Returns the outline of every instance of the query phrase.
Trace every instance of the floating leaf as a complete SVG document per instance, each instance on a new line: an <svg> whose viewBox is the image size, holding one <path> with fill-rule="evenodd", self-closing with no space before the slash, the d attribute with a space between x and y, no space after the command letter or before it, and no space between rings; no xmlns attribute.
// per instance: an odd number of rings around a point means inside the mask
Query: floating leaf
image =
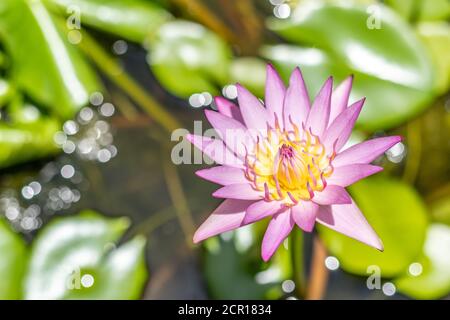
<svg viewBox="0 0 450 320"><path fill-rule="evenodd" d="M4 53L5 52L0 51L0 67L2 70L5 66L7 62L7 58Z"/></svg>
<svg viewBox="0 0 450 320"><path fill-rule="evenodd" d="M419 15L419 19L424 21L439 20L448 20L450 17L450 2L447 0L435 0L431 1L423 0L421 2L421 6Z"/></svg>
<svg viewBox="0 0 450 320"><path fill-rule="evenodd" d="M187 97L194 93L206 91L216 94L218 93L217 87L227 82L231 52L224 41L212 32L201 25L189 21L175 20L177 21L168 22L161 26L155 36L150 38L149 43L149 49L148 62L153 73L165 88L172 93L181 97Z"/></svg>
<svg viewBox="0 0 450 320"><path fill-rule="evenodd" d="M13 165L48 156L52 154L56 154L59 150L53 141L54 134L60 129L60 121L49 117L40 117L28 123L18 123L13 125L4 123L0 123L0 168L8 167Z"/></svg>
<svg viewBox="0 0 450 320"><path fill-rule="evenodd" d="M371 177L361 181L349 188L352 195L361 210L381 239L384 245L384 252L380 252L368 246L325 227L319 226L319 231L321 237L332 254L338 257L344 270L360 275L367 275L367 268L372 265L380 267L382 277L392 277L404 272L420 253L424 242L427 224L426 210L418 194L408 185L398 181L381 177Z"/></svg>
<svg viewBox="0 0 450 320"><path fill-rule="evenodd" d="M0 108L4 106L7 102L8 103L12 96L14 92L14 90L13 88L9 82L5 80L0 78Z"/></svg>
<svg viewBox="0 0 450 320"><path fill-rule="evenodd" d="M386 3L396 11L408 21L421 20L419 21L442 20L450 18L450 2L447 0L435 0L431 1L427 0L387 0Z"/></svg>
<svg viewBox="0 0 450 320"><path fill-rule="evenodd" d="M418 32L433 59L437 75L436 76L436 85L439 93L444 93L450 88L450 55L448 54L450 51L450 25L446 22L438 22L434 23L422 23L418 25Z"/></svg>
<svg viewBox="0 0 450 320"><path fill-rule="evenodd" d="M361 120L357 125L358 128L371 131L390 126L407 113L409 113L411 104L415 104L424 97L421 92L402 86L396 85L388 81L384 81L367 75L356 73L350 98L351 102L367 97L364 107L365 116L369 121ZM311 100L314 97L324 80L331 74L333 75L336 83L338 83L347 77L352 71L346 70L334 59L324 51L314 48L305 48L289 45L276 45L262 47L262 52L263 56L270 60L275 64L286 82L289 75L296 66L300 66L309 90ZM391 106L395 105L395 108L389 108L387 101ZM378 109L377 105L382 106L382 111ZM378 94L383 91L383 95Z"/></svg>
<svg viewBox="0 0 450 320"><path fill-rule="evenodd" d="M44 228L34 241L25 284L25 298L31 299L137 299L141 293L146 277L146 270L143 252L145 240L138 237L122 245L116 249L115 244L130 224L126 218L112 219L104 218L94 212L86 211L76 216L56 219Z"/></svg>
<svg viewBox="0 0 450 320"><path fill-rule="evenodd" d="M57 115L63 118L71 118L79 108L88 103L89 94L99 88L95 74L74 46L67 43L66 39L67 35L60 33L49 13L40 0L31 1L23 0L2 0L0 4L0 36L4 42L5 48L11 59L11 76L18 88L22 90L34 100L50 109Z"/></svg>
<svg viewBox="0 0 450 320"><path fill-rule="evenodd" d="M230 83L239 83L244 86L254 94L259 97L264 97L264 93L266 74L266 63L262 60L257 58L249 57L242 58L238 58L233 61L230 67Z"/></svg>
<svg viewBox="0 0 450 320"><path fill-rule="evenodd" d="M215 237L207 240L205 245L204 268L209 290L212 296L217 299L261 299L265 298L278 299L283 294L281 291L281 282L292 277L291 265L289 251L284 248L280 248L269 263L261 263L260 252L260 243L261 231L265 230L266 223L265 221L255 226L251 225L239 229L222 237Z"/></svg>
<svg viewBox="0 0 450 320"><path fill-rule="evenodd" d="M136 0L43 0L51 7L57 8L65 14L69 15L70 19L78 19L81 23L103 31L117 35L125 39L141 43L163 23L172 17L169 13L155 4L148 1Z"/></svg>
<svg viewBox="0 0 450 320"><path fill-rule="evenodd" d="M444 195L444 197L437 199L431 203L430 208L431 214L434 220L438 222L445 223L450 226L450 199L449 197Z"/></svg>
<svg viewBox="0 0 450 320"><path fill-rule="evenodd" d="M411 266L409 272L403 276L395 280L395 284L399 291L408 295L416 299L435 299L443 297L450 293L450 227L442 224L434 224L429 227L425 243L423 256L419 258L417 264Z"/></svg>
<svg viewBox="0 0 450 320"><path fill-rule="evenodd" d="M312 89L311 95L315 95L320 85L328 75L333 74L338 82L350 74L355 74L355 85L352 98L357 99L366 96L367 100L358 122L359 126L368 130L386 129L397 125L411 118L426 107L434 95L434 75L432 65L421 43L406 23L387 7L378 4L378 12L376 16L379 20L379 25L371 24L370 15L364 6L344 6L317 4L300 5L289 20L271 20L268 27L294 44L302 46L287 46L266 47L263 51L264 56L275 61L277 65L285 65L284 70L296 65L306 69L306 76Z"/></svg>
<svg viewBox="0 0 450 320"><path fill-rule="evenodd" d="M20 299L22 296L22 280L25 270L27 259L27 249L24 240L17 234L13 232L8 224L5 220L0 219L0 279L1 277L0 286L0 300L11 299Z"/></svg>
<svg viewBox="0 0 450 320"><path fill-rule="evenodd" d="M87 267L86 271L93 276L94 282L93 287L84 288L82 282L79 290L73 290L64 298L69 299L138 299L141 295L147 276L144 254L143 254L146 242L145 238L138 236L109 253L100 266L96 270Z"/></svg>

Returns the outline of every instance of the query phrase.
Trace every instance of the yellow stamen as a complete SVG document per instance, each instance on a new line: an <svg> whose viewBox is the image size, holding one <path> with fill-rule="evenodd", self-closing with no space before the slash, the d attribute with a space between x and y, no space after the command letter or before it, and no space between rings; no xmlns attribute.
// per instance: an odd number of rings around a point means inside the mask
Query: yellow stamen
<svg viewBox="0 0 450 320"><path fill-rule="evenodd" d="M289 131L283 130L279 127L278 119L274 119L276 123L274 128L269 128L265 138L258 139L253 150L249 150L246 157L246 176L255 188L264 192L266 201L277 200L282 201L289 206L294 205L300 201L311 200L314 196L314 192L321 192L326 186L326 178L330 177L333 171L331 162L335 154L334 149L329 157L318 136L312 134L311 130L301 130L291 122L293 130Z"/></svg>

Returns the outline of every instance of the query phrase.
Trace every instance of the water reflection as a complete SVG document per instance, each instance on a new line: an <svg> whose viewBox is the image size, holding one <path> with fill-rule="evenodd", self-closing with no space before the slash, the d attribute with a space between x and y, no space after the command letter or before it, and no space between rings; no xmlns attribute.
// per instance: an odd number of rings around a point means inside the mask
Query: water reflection
<svg viewBox="0 0 450 320"><path fill-rule="evenodd" d="M0 210L11 223L15 230L27 234L41 227L48 217L55 213L67 210L81 199L81 190L86 190L89 184L83 173L75 163L80 160L98 161L105 164L117 155L117 148L114 144L114 139L110 124L105 120L115 114L115 109L112 103L103 103L104 99L102 93L96 92L90 98L92 106L83 108L74 120L69 120L64 123L61 131L57 132L54 137L54 141L62 150L66 154L71 156L60 156L54 161L48 163L41 168L33 178L25 178L23 185L18 188L10 186L0 193Z"/></svg>

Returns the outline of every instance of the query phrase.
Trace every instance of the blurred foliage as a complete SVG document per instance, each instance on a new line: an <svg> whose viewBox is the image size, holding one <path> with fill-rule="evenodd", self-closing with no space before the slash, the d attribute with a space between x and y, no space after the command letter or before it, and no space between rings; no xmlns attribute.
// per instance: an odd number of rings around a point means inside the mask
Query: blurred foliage
<svg viewBox="0 0 450 320"><path fill-rule="evenodd" d="M254 225L250 225L228 233L222 237L214 237L206 241L204 260L205 276L207 280L210 293L214 299L278 299L282 297L283 293L280 289L282 281L293 277L292 262L290 252L287 248L280 248L271 260L267 263L262 262L260 255L260 245L262 238L263 232L267 226L267 221L261 221Z"/></svg>
<svg viewBox="0 0 450 320"><path fill-rule="evenodd" d="M380 252L366 245L349 238L326 227L318 227L321 237L332 254L338 257L344 270L360 275L367 275L367 268L372 265L380 266L382 277L394 277L405 271L421 252L428 222L425 207L417 193L407 184L383 177L369 177L351 186L349 190L356 203L382 240L384 247L384 251Z"/></svg>
<svg viewBox="0 0 450 320"><path fill-rule="evenodd" d="M450 52L450 25L446 22L440 21L442 22L426 23L422 23L418 25L417 30L419 35L426 45L433 59L437 75L436 76L436 86L439 93L445 93L450 86L450 55L446 53Z"/></svg>
<svg viewBox="0 0 450 320"><path fill-rule="evenodd" d="M253 57L241 57L233 60L230 69L230 76L233 82L239 83L244 86L249 90L256 95L260 97L264 97L264 88L266 68L266 63L261 59Z"/></svg>
<svg viewBox="0 0 450 320"><path fill-rule="evenodd" d="M0 168L47 156L56 152L56 147L53 142L53 135L61 127L61 120L72 118L77 110L88 103L89 94L98 88L97 77L95 73L73 46L67 43L56 27L49 13L40 1L8 0L0 2L0 37L8 55L8 61L4 73L14 90L8 94L8 99L0 99L1 103L9 116L0 124ZM20 115L30 115L29 101L37 102L39 108L34 107L30 118L25 120ZM24 97L27 97L27 102L22 102Z"/></svg>
<svg viewBox="0 0 450 320"><path fill-rule="evenodd" d="M35 240L32 247L30 261L25 281L25 299L137 299L140 295L147 276L143 251L145 244L145 239L137 237L115 249L116 243L130 225L127 218L108 219L90 211L84 211L74 217L55 219L44 228ZM89 287L83 286L82 280L83 274L90 274L94 279L93 285Z"/></svg>
<svg viewBox="0 0 450 320"><path fill-rule="evenodd" d="M450 18L450 3L446 0L435 0L431 1L427 0L387 0L386 3L399 13L403 18L409 21L423 21L444 20Z"/></svg>
<svg viewBox="0 0 450 320"><path fill-rule="evenodd" d="M20 299L22 296L22 283L21 281L24 276L28 253L25 241L16 233L11 229L7 222L0 218L0 249L1 253L0 264L0 278L2 279L0 282L0 300L11 299Z"/></svg>
<svg viewBox="0 0 450 320"><path fill-rule="evenodd" d="M92 27L107 33L115 35L134 42L143 43L146 38L151 34L155 32L159 26L171 17L170 13L166 11L159 6L149 1L139 0L42 0L50 5L49 7L58 9L63 15L77 13L82 17L81 21L84 25Z"/></svg>
<svg viewBox="0 0 450 320"><path fill-rule="evenodd" d="M10 229L4 221L0 219L0 247L2 254L0 261L0 275L3 279L0 285L0 299L7 299L136 299L140 297L147 278L147 272L144 256L145 238L138 236L116 248L117 243L129 226L128 218L105 218L92 211L84 211L73 217L58 218L49 223L44 229L40 231L31 248L27 247L21 237ZM83 275L89 275L93 277L93 283L83 282ZM28 260L28 250L30 256Z"/></svg>
<svg viewBox="0 0 450 320"><path fill-rule="evenodd" d="M76 111L88 102L90 93L98 89L96 76L92 69L86 63L74 46L66 43L63 39L64 35L60 34L49 13L40 1L6 0L0 6L0 27L2 39L11 59L12 66L9 75L16 86L32 99L50 109L56 115L64 119L73 117Z"/></svg>
<svg viewBox="0 0 450 320"><path fill-rule="evenodd" d="M285 72L292 69L293 65L300 65L312 90L312 95L316 93L327 76L331 74L340 81L350 74L356 74L352 92L353 98L367 97L366 103L358 120L359 126L370 131L390 128L403 122L427 107L433 96L434 85L433 68L422 45L408 25L387 8L381 5L378 6L379 13L373 19L380 19L371 26L365 7L354 7L329 5L321 6L300 6L288 21L271 20L268 27L297 46L265 48L266 56L276 61Z"/></svg>
<svg viewBox="0 0 450 320"><path fill-rule="evenodd" d="M148 61L154 74L166 89L175 94L183 97L187 97L193 93L207 91L213 94L218 94L216 85L226 82L228 73L231 51L222 39L201 25L187 21L177 20L163 24L156 34L149 39L149 52Z"/></svg>
<svg viewBox="0 0 450 320"><path fill-rule="evenodd" d="M60 122L53 118L49 117L40 117L32 121L25 123L14 122L6 124L0 123L0 162L2 167L11 166L18 163L45 157L56 153L59 151L53 143L53 136L60 128ZM26 111L25 106L23 111ZM29 107L34 109L34 107Z"/></svg>
<svg viewBox="0 0 450 320"><path fill-rule="evenodd" d="M450 225L450 198L448 197L443 197L433 202L431 207L430 209L432 217L437 221L440 222Z"/></svg>
<svg viewBox="0 0 450 320"><path fill-rule="evenodd" d="M398 278L395 283L399 291L417 299L434 299L441 298L447 295L450 290L450 227L442 224L433 224L428 228L427 237L424 246L422 255L417 260L424 268L416 270L410 268L404 276Z"/></svg>
<svg viewBox="0 0 450 320"><path fill-rule="evenodd" d="M205 276L207 280L209 290L212 297L218 299L263 299L267 291L278 283L270 283L260 284L256 282L255 277L260 268L257 265L256 268L251 268L250 258L245 252L241 252L237 249L233 239L226 241L220 238L213 238L208 240L205 246L207 251L204 260ZM258 259L253 259L254 263Z"/></svg>

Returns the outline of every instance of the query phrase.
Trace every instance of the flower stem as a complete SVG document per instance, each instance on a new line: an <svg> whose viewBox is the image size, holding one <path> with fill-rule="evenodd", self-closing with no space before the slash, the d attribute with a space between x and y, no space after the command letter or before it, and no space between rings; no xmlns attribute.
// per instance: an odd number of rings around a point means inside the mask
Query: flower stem
<svg viewBox="0 0 450 320"><path fill-rule="evenodd" d="M419 171L421 158L422 149L421 142L421 124L420 119L417 119L407 124L407 132L408 154L406 160L405 167L403 175L403 180L410 184L414 184L416 178Z"/></svg>
<svg viewBox="0 0 450 320"><path fill-rule="evenodd" d="M142 118L139 113L137 109L130 100L122 91L114 90L115 91L110 91L109 94L114 102L116 102L120 111L123 115L126 120L130 122L136 121ZM146 121L151 121L151 117L147 117Z"/></svg>
<svg viewBox="0 0 450 320"><path fill-rule="evenodd" d="M186 238L186 242L189 248L192 248L193 244L192 239L194 232L194 226L195 226L185 193L184 193L180 177L175 166L170 160L164 157L162 162L163 166L163 169L167 187L179 221ZM164 151L163 154L167 154Z"/></svg>
<svg viewBox="0 0 450 320"><path fill-rule="evenodd" d="M309 283L306 295L306 299L311 300L318 300L322 299L325 293L327 285L328 279L328 270L324 263L327 254L326 249L317 234L314 239L313 250L313 254L311 263L311 267Z"/></svg>
<svg viewBox="0 0 450 320"><path fill-rule="evenodd" d="M127 233L129 238L133 237L140 234L146 236L150 234L158 228L176 217L175 211L173 205L163 209L152 214L145 220L141 222L133 228Z"/></svg>
<svg viewBox="0 0 450 320"><path fill-rule="evenodd" d="M304 260L304 236L302 230L299 228L295 228L291 239L292 243L291 248L291 257L294 281L296 286L296 293L298 298L304 297L305 293L305 283Z"/></svg>

